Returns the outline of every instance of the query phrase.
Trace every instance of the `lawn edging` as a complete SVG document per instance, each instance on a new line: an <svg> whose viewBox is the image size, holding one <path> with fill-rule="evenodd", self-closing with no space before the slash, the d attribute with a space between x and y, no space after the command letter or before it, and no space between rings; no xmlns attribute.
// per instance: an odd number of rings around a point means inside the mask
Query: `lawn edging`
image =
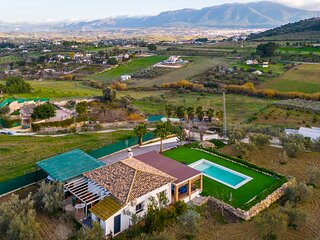
<svg viewBox="0 0 320 240"><path fill-rule="evenodd" d="M236 216L246 221L250 220L252 218L257 215L262 211L269 207L272 204L278 200L284 195L287 188L291 183L290 181L285 183L279 188L274 191L263 200L259 202L246 211L239 208L235 208L228 204L224 202L213 197L209 197L209 201L211 201L220 206L224 209L230 212Z"/></svg>

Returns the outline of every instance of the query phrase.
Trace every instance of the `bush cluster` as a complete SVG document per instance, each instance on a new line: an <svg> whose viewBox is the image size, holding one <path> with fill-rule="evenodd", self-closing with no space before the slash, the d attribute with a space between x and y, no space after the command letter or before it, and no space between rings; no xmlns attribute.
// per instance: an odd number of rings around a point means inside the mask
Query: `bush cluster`
<svg viewBox="0 0 320 240"><path fill-rule="evenodd" d="M265 89L257 90L252 83L247 83L243 85L228 85L227 87L225 84L222 88L228 92L231 93L239 93L244 94L249 96L260 97L276 99L296 99L294 98L309 100L319 101L320 99L320 93L313 93L313 94L298 92L280 92L276 90L270 89Z"/></svg>

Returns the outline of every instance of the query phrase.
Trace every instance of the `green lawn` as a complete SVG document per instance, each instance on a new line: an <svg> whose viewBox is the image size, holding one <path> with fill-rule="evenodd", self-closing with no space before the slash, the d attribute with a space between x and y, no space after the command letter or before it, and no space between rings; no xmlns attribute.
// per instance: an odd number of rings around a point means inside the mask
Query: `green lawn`
<svg viewBox="0 0 320 240"><path fill-rule="evenodd" d="M101 73L86 77L86 79L108 82L109 82L116 79L119 79L121 75L127 74L131 74L138 71L151 66L166 59L168 57L164 56L149 56L151 57L137 58L132 60L126 63L122 64L121 64L117 67L106 71Z"/></svg>
<svg viewBox="0 0 320 240"><path fill-rule="evenodd" d="M4 57L0 57L0 64L4 64L14 62L19 60L19 57L15 56L2 56Z"/></svg>
<svg viewBox="0 0 320 240"><path fill-rule="evenodd" d="M34 90L32 93L24 94L16 94L15 97L30 98L44 98L57 99L80 98L84 98L102 95L102 90L88 87L84 85L80 82L70 81L61 81L48 80L44 81L29 81L29 82Z"/></svg>
<svg viewBox="0 0 320 240"><path fill-rule="evenodd" d="M280 47L276 49L281 53L289 53L298 54L296 53L303 54L310 54L308 53L320 54L320 48L318 47Z"/></svg>
<svg viewBox="0 0 320 240"><path fill-rule="evenodd" d="M42 137L28 136L8 136L0 135L0 182L16 177L35 170L35 162L75 148L79 148L85 151L93 150L118 140L125 139L132 136L132 131L119 131L111 133L89 134L91 133L70 135L62 137L50 137L46 136Z"/></svg>
<svg viewBox="0 0 320 240"><path fill-rule="evenodd" d="M180 162L185 162L186 164L190 164L197 161L201 159L205 159L225 167L229 168L238 172L244 174L253 178L251 181L245 184L238 189L234 189L223 184L213 180L207 177L204 177L203 184L203 190L202 194L206 196L212 196L225 202L231 205L236 208L240 208L245 210L249 209L254 202L249 203L247 202L257 196L256 200L263 200L266 196L263 192L270 188L280 187L282 183L282 180L277 180L272 177L238 164L200 151L191 149L186 147L179 147L179 148L171 150L165 152L164 155Z"/></svg>
<svg viewBox="0 0 320 240"><path fill-rule="evenodd" d="M280 76L274 79L267 81L260 86L260 88L268 88L278 90L282 92L295 91L309 93L313 93L320 92L320 64L302 64L286 72Z"/></svg>

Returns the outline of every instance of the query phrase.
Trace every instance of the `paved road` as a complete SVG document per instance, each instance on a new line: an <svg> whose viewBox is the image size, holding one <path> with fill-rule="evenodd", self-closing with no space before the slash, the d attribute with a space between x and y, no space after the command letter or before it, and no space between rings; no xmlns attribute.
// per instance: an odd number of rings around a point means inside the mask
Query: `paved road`
<svg viewBox="0 0 320 240"><path fill-rule="evenodd" d="M139 155L152 151L157 151L158 153L160 149L159 142L155 143L153 143L149 145L140 147L141 146L139 146L132 148L133 156L133 157ZM119 161L127 158L128 156L127 150L125 150L120 152L119 152L109 156L104 157L100 159L102 161L108 165ZM163 146L164 150L170 149L176 146L178 146L181 144L177 142L175 138L171 138L173 139L168 139L168 141L164 142Z"/></svg>

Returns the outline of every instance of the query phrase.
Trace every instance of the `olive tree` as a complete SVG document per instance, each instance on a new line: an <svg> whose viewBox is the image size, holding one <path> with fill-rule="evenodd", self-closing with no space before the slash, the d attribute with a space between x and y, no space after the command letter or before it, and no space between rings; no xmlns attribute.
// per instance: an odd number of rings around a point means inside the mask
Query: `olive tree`
<svg viewBox="0 0 320 240"><path fill-rule="evenodd" d="M9 200L1 203L0 208L0 231L5 237L5 239L10 239L14 240L19 239L39 239L39 225L36 221L36 213L34 207L34 202L32 198L30 193L25 199L20 200L17 195L12 195Z"/></svg>
<svg viewBox="0 0 320 240"><path fill-rule="evenodd" d="M42 210L47 213L52 214L62 209L63 207L64 194L63 185L59 183L55 182L53 183L49 183L41 182L40 187L34 197L35 204L37 208Z"/></svg>

